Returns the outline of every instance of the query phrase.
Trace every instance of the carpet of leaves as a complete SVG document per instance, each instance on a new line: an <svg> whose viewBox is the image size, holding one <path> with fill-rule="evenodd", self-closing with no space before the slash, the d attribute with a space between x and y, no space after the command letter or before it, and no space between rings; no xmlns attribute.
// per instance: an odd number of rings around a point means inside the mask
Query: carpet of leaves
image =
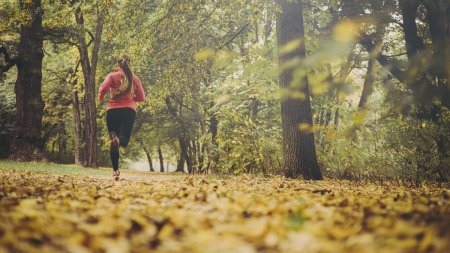
<svg viewBox="0 0 450 253"><path fill-rule="evenodd" d="M450 192L448 188L438 187L407 188L389 185L360 184L341 181L312 182L297 180L287 180L278 177L266 179L243 176L224 178L193 176L166 176L146 174L123 179L119 182L100 176L69 176L9 170L4 170L0 176L0 252L219 252L236 252L240 253L265 252L450 252Z"/></svg>

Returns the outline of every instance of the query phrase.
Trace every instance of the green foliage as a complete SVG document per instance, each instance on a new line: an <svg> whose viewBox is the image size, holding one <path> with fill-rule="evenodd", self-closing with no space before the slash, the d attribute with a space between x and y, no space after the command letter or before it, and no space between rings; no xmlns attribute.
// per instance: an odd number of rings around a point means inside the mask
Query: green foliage
<svg viewBox="0 0 450 253"><path fill-rule="evenodd" d="M384 114L374 115L373 119L365 121L360 127L356 127L354 122L336 131L334 125L318 131L317 138L322 140L318 146L319 159L325 175L331 177L354 179L369 179L379 181L393 180L398 182L419 184L425 181L434 181L447 182L450 177L448 169L449 163L448 139L450 135L449 130L443 126L449 123L449 111L444 109L442 117L439 122L425 121L394 114Z"/></svg>

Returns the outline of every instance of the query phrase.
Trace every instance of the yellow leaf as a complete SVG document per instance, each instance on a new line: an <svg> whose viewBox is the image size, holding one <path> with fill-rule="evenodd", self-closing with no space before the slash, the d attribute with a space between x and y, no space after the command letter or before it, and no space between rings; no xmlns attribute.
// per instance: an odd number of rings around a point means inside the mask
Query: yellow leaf
<svg viewBox="0 0 450 253"><path fill-rule="evenodd" d="M295 39L291 41L282 46L279 51L280 55L287 54L295 50L300 47L301 43L302 43L301 39Z"/></svg>
<svg viewBox="0 0 450 253"><path fill-rule="evenodd" d="M339 42L348 43L354 41L357 37L359 33L360 25L360 24L354 21L348 20L344 21L342 21L335 26L333 32L333 36L335 40Z"/></svg>

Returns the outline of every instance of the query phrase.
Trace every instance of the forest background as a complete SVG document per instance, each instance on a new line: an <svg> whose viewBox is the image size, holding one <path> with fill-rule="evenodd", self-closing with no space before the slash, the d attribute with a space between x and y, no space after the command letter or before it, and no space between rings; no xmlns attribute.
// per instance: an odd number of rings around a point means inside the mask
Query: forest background
<svg viewBox="0 0 450 253"><path fill-rule="evenodd" d="M108 73L115 69L118 55L125 53L132 58L132 69L142 80L148 98L139 107L131 143L120 158L127 161L147 160L149 169L163 171L174 170L189 173L235 173L290 174L286 170L286 148L283 152L283 140L289 139L283 121L287 112L281 106L287 101L310 101L305 106L311 110L311 121L294 125L297 131L312 138L306 155L316 158L322 175L332 178L390 180L419 184L422 180L448 182L450 162L450 87L448 81L450 70L450 4L445 0L313 0L290 3L283 1L245 0L228 1L202 0L158 1L146 0L110 1L3 0L0 4L0 158L20 161L46 160L58 163L77 163L88 167L109 166L109 140L105 124L105 104L95 99L98 87ZM297 39L282 43L287 27L291 25L302 28ZM291 84L283 85L282 74L287 69L291 70ZM284 20L287 8L292 7L293 22ZM297 52L300 57L286 60L282 57ZM37 58L29 59L33 52L37 52ZM167 161L173 162L172 168L167 168ZM296 151L294 157L303 156Z"/></svg>

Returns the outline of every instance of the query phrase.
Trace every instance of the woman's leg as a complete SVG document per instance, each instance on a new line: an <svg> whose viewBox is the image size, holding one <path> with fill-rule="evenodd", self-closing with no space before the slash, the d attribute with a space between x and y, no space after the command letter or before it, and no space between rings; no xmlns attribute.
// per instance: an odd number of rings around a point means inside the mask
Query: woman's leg
<svg viewBox="0 0 450 253"><path fill-rule="evenodd" d="M136 113L137 112L130 108L120 108L122 109L121 113L120 130L118 135L120 142L120 146L125 147L127 147L131 137L133 125L135 120Z"/></svg>
<svg viewBox="0 0 450 253"><path fill-rule="evenodd" d="M114 139L118 134L120 130L120 113L119 109L111 109L107 111L106 116L106 121L109 134L111 139L110 154L111 161L113 168L114 171L117 171L119 166L119 156L118 145L113 142L117 141Z"/></svg>

